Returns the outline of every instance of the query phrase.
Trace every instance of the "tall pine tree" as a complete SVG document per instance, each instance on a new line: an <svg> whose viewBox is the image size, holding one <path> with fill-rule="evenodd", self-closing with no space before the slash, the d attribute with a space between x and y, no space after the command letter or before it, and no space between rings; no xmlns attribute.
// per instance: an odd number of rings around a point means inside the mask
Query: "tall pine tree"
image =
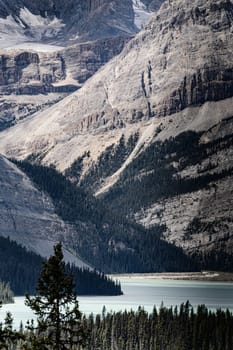
<svg viewBox="0 0 233 350"><path fill-rule="evenodd" d="M61 350L76 349L85 342L85 331L82 325L82 318L78 305L77 296L75 292L73 276L66 273L65 268L65 264L63 260L62 246L59 242L54 248L54 255L50 257L48 261L44 263L42 269L38 282L37 290L38 295L34 297L26 296L26 305L30 307L37 316L37 325L28 326L31 331L31 349L48 349Z"/></svg>

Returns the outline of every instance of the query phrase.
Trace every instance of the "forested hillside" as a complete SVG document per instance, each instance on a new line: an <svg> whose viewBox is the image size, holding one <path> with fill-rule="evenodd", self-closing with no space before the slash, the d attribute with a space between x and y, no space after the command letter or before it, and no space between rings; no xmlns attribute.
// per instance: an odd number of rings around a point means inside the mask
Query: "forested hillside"
<svg viewBox="0 0 233 350"><path fill-rule="evenodd" d="M3 294L2 301L8 296L11 297L9 290L9 285L15 295L25 295L25 293L34 294L36 293L36 288L38 277L39 276L44 259L38 255L25 249L9 239L0 236L0 280L8 284L1 285L0 298ZM95 271L90 271L86 269L80 269L74 266L66 265L67 272L73 274L74 276L76 288L78 295L116 295L121 294L121 289L120 284Z"/></svg>
<svg viewBox="0 0 233 350"><path fill-rule="evenodd" d="M232 202L231 178L233 173L232 163L226 160L230 157L225 155L232 146L233 139L231 133L212 139L208 142L203 141L207 136L205 132L186 131L177 136L151 143L148 147L142 150L139 154L122 172L117 183L107 192L99 195L99 201L109 208L113 214L128 218L134 222L139 222L153 230L153 227L162 227L161 234L164 238L181 246L198 261L202 269L223 270L232 271L233 258L231 252L231 213L227 214ZM101 180L115 173L115 164L118 164L118 169L131 151L130 140L125 141L123 136L118 144L105 152L82 178L80 182L80 187L93 192L97 190ZM71 178L75 178L75 169L74 165L66 172ZM222 131L230 127L230 119L222 127ZM205 209L209 200L213 201L209 211ZM221 201L222 209L217 206ZM202 249L194 249L197 245Z"/></svg>
<svg viewBox="0 0 233 350"><path fill-rule="evenodd" d="M77 251L79 255L98 269L105 272L130 272L173 271L184 271L197 270L199 267L194 260L185 255L182 250L160 239L164 227L159 225L151 229L145 229L141 226L129 221L122 215L115 210L111 210L100 200L87 193L86 189L79 188L54 169L34 164L24 161L15 161L16 164L29 176L39 189L49 194L53 201L56 211L64 221L71 223L76 226L79 231L83 232L79 239L71 242L65 242Z"/></svg>
<svg viewBox="0 0 233 350"><path fill-rule="evenodd" d="M113 209L122 211L122 215L126 216L136 212L143 207L147 207L161 199L172 197L185 193L191 193L206 187L221 179L232 176L233 168L230 163L228 168L221 171L217 168L218 164L209 162L208 167L202 170L201 165L198 174L188 174L190 175L182 178L182 171L189 167L201 164L208 156L209 158L218 151L226 149L232 146L233 139L232 135L228 135L223 138L207 143L201 143L201 136L204 134L191 131L187 131L175 137L172 137L166 140L154 142L135 159L126 169L123 173L120 180L115 187L113 187L105 197L105 200ZM104 165L107 166L108 162Z"/></svg>

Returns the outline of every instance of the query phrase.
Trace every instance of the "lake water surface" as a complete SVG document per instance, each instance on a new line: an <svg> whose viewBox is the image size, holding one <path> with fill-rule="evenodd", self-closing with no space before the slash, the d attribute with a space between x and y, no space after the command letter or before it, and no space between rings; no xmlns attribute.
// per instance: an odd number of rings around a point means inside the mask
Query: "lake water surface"
<svg viewBox="0 0 233 350"><path fill-rule="evenodd" d="M189 300L191 304L195 307L199 304L204 304L209 308L214 310L218 308L229 309L233 312L233 283L223 282L192 281L170 280L155 279L151 278L125 277L120 278L122 289L125 295L112 297L106 296L101 297L97 296L82 296L78 297L80 310L87 315L91 313L96 314L101 312L104 305L108 311L132 310L137 310L139 305L143 306L147 311L151 312L154 306L159 307L163 301L165 306L173 306L178 305ZM0 322L4 319L6 311L10 311L13 315L15 328L19 326L21 319L25 325L27 320L34 318L31 310L24 305L24 297L15 297L15 304L4 305L0 311Z"/></svg>

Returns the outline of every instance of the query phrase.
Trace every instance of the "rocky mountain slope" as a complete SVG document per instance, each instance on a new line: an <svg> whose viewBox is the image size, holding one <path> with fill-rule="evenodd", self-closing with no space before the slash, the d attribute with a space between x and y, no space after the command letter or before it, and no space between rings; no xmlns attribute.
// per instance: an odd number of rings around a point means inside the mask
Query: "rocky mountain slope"
<svg viewBox="0 0 233 350"><path fill-rule="evenodd" d="M62 99L77 89L102 66L121 51L126 43L129 39L128 37L118 37L110 39L101 39L97 41L73 45L65 49L49 52L40 52L24 50L4 50L0 51L0 129L2 130L13 125L19 120L25 118L39 110L45 109Z"/></svg>
<svg viewBox="0 0 233 350"><path fill-rule="evenodd" d="M156 225L163 227L163 237L174 244L183 247L188 253L201 256L205 252L204 258L213 268L213 262L222 262L221 268L228 268L232 249L232 215L230 209L232 205L232 142L233 90L232 43L233 3L229 0L178 0L165 2L146 27L133 39L129 42L121 53L102 68L77 91L44 112L38 113L1 134L0 151L8 156L22 159L27 158L45 164L53 164L75 182L100 198L112 211L116 211L149 227Z"/></svg>
<svg viewBox="0 0 233 350"><path fill-rule="evenodd" d="M25 0L11 0L6 3L1 0L0 5L0 96L0 130L13 125L20 119L25 118L39 110L45 109L79 88L81 84L93 74L111 58L120 53L124 45L149 19L151 12L150 1L145 3L138 0L129 0L125 2L104 0L98 1L69 0L64 4L59 1L32 2ZM159 6L153 6L153 11ZM159 5L161 1L155 3Z"/></svg>
<svg viewBox="0 0 233 350"><path fill-rule="evenodd" d="M0 160L0 219L1 235L12 239L24 246L28 249L46 257L50 256L53 251L53 245L59 240L61 236L65 237L73 235L79 236L72 225L66 224L55 212L54 206L50 197L36 188L27 176L14 165L1 155ZM79 266L86 266L76 253L76 255L69 250L65 249L65 257L66 261L73 262Z"/></svg>
<svg viewBox="0 0 233 350"><path fill-rule="evenodd" d="M12 0L6 3L3 1L0 2L0 12L1 20L0 25L4 27L8 26L8 37L12 33L17 32L17 39L23 41L42 41L57 42L65 44L79 41L94 40L101 38L111 37L115 35L131 35L137 31L134 22L134 14L131 0L123 1L116 0L112 1L106 0L67 0L65 3L59 0L51 1L44 1Z"/></svg>
<svg viewBox="0 0 233 350"><path fill-rule="evenodd" d="M141 138L138 143L144 143L148 139L153 139L155 131L159 126L166 129L169 135L189 129L204 130L214 125L226 116L231 116L232 104L231 100L232 92L232 58L231 54L232 34L232 1L215 1L213 6L212 1L197 0L194 4L190 1L184 10L182 0L170 3L166 2L144 31L140 32L127 46L122 53L103 68L78 91L45 112L40 113L29 120L2 134L0 145L2 152L8 155L24 158L32 154L44 154L43 163L55 163L59 169L63 170L86 151L90 151L91 158L95 159L101 150L118 140L123 133L128 134L140 129ZM216 107L213 116L206 112L211 108L211 100ZM228 103L221 104L217 102L229 97ZM196 107L186 112L186 107ZM30 136L25 137L25 129ZM73 147L80 143L82 147ZM98 144L99 151L95 151ZM222 113L221 105L224 109Z"/></svg>

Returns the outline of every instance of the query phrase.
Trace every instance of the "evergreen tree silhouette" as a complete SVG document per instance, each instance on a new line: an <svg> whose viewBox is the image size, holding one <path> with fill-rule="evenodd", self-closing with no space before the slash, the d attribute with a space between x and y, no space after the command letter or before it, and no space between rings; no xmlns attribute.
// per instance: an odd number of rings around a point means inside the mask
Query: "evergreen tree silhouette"
<svg viewBox="0 0 233 350"><path fill-rule="evenodd" d="M79 307L75 289L73 276L66 273L61 243L54 246L54 254L43 265L42 270L38 282L37 289L38 295L34 297L27 295L25 302L34 312L37 316L37 325L32 324L27 327L31 332L31 349L48 349L61 350L76 349L85 342L86 336L82 323L82 316Z"/></svg>

